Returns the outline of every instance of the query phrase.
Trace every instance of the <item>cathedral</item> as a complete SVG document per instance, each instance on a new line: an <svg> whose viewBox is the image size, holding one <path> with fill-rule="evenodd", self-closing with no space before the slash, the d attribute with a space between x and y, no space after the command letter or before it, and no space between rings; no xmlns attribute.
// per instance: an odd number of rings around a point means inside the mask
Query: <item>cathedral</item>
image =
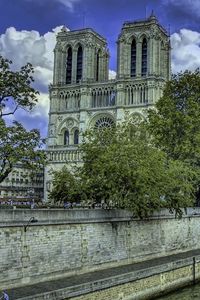
<svg viewBox="0 0 200 300"><path fill-rule="evenodd" d="M68 31L63 27L57 36L57 43L54 50L54 66L53 83L50 87L50 105L47 150L48 162L45 173L45 192L46 196L51 187L51 171L60 169L67 164L69 168L73 168L73 164L82 161L78 149L78 144L81 143L82 133L89 128L99 128L119 123L123 121L127 114L134 114L140 117L145 117L145 110L154 105L157 100L161 97L163 88L166 81L170 79L171 68L170 57L170 43L169 36L165 29L160 25L153 12L150 17L144 20L124 22L117 41L117 70L116 79L109 80L109 51L107 47L106 39L89 27L80 30Z"/></svg>

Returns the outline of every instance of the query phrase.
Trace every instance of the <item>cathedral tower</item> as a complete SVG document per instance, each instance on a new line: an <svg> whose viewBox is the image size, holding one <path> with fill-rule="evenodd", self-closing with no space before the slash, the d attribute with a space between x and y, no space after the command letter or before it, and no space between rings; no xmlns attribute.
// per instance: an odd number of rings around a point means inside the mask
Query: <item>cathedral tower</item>
<svg viewBox="0 0 200 300"><path fill-rule="evenodd" d="M170 73L170 49L169 38L167 33L163 27L159 24L157 19L153 14L146 20L131 22L125 22L123 26L117 42L118 46L118 71L117 71L119 79L136 79L138 78L143 79L149 77L159 77L168 80Z"/></svg>

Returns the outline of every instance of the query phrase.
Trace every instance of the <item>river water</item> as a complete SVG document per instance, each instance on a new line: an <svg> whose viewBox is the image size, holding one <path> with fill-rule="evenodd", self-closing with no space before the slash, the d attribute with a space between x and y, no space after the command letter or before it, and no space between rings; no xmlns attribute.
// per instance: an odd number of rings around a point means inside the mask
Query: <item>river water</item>
<svg viewBox="0 0 200 300"><path fill-rule="evenodd" d="M178 291L162 297L156 299L163 300L195 300L200 299L200 283L198 283L198 284L184 288Z"/></svg>

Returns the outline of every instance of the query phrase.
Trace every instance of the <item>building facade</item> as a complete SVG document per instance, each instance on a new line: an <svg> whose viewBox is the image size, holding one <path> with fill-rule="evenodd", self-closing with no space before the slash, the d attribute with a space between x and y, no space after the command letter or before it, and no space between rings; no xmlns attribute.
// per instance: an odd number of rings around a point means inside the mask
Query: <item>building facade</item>
<svg viewBox="0 0 200 300"><path fill-rule="evenodd" d="M44 168L42 167L38 171L33 171L25 167L21 163L17 163L14 167L12 171L4 181L0 183L0 202L22 202L20 201L28 202L34 200L35 202L42 201L44 197Z"/></svg>
<svg viewBox="0 0 200 300"><path fill-rule="evenodd" d="M109 68L109 54L106 39L91 29L86 28L81 30L67 31L64 27L57 36L57 43L54 52L55 57L53 83L50 87L50 104L48 138L48 146L47 153L49 162L45 172L45 191L50 190L51 180L50 171L59 169L67 163L69 167L73 167L73 163L80 162L81 158L77 146L81 142L82 134L86 129L94 127L98 128L122 122L125 118L127 114L134 114L140 117L145 117L145 110L154 105L157 100L161 97L164 84L170 77L170 44L169 37L166 31L159 23L156 17L152 13L149 18L144 20L124 23L117 41L117 72L115 80L108 80Z"/></svg>

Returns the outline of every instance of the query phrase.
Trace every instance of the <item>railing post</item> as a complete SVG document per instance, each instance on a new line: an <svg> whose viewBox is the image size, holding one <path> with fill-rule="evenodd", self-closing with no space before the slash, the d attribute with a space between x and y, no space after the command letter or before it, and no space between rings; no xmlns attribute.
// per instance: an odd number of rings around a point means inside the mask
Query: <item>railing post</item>
<svg viewBox="0 0 200 300"><path fill-rule="evenodd" d="M197 258L193 257L193 285L195 285L196 281L196 259Z"/></svg>

